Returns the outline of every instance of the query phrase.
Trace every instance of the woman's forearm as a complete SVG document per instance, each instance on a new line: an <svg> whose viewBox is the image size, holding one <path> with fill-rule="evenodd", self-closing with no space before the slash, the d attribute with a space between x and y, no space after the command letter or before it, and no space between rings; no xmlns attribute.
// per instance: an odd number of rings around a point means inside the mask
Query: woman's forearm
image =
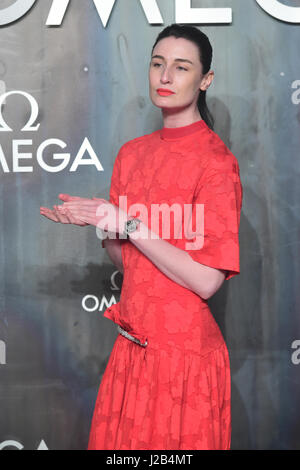
<svg viewBox="0 0 300 470"><path fill-rule="evenodd" d="M184 287L190 289L204 299L208 299L220 285L225 276L213 268L201 264L193 260L188 253L165 240L160 238L153 238L154 234L145 224L140 223L138 230L129 235L130 241L144 254L167 276L172 280Z"/></svg>
<svg viewBox="0 0 300 470"><path fill-rule="evenodd" d="M113 239L107 238L103 240L103 244L106 249L111 260L121 273L123 274L123 263L122 259L121 244L123 242L118 239Z"/></svg>

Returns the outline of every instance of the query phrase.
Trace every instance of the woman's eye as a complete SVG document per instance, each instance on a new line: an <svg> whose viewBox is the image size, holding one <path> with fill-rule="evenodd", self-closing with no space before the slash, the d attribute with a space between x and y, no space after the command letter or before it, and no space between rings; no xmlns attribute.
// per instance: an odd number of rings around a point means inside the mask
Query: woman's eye
<svg viewBox="0 0 300 470"><path fill-rule="evenodd" d="M188 71L186 68L179 66L178 65L177 69L180 70ZM158 63L153 63L153 67L159 67L163 64Z"/></svg>

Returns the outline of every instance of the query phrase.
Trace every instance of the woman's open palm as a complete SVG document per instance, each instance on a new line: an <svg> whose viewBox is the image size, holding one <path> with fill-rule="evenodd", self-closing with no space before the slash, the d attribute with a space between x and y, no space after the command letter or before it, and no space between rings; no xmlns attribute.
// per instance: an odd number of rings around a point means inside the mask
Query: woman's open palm
<svg viewBox="0 0 300 470"><path fill-rule="evenodd" d="M60 210L57 205L53 205L53 210L45 207L40 207L40 214L53 221L57 223L70 224L81 226L86 226L90 224L76 218L68 209ZM88 198L84 198L75 196L71 196L67 194L61 194L57 197L65 202L69 201L84 200L88 200Z"/></svg>
<svg viewBox="0 0 300 470"><path fill-rule="evenodd" d="M117 233L123 230L124 224L128 217L126 212L118 206L105 199L92 197L94 198L88 199L82 198L65 201L62 206L58 206L58 210L67 211L74 220L83 222L96 227L101 230L107 231L111 233Z"/></svg>
<svg viewBox="0 0 300 470"><path fill-rule="evenodd" d="M65 202L61 205L54 205L52 210L44 207L40 207L40 214L55 222L59 222L65 224L72 224L80 226L92 225L99 229L113 233L120 232L127 217L127 213L118 207L106 200L101 198L91 197L93 198L84 198L75 196L71 196L67 194L60 194L59 198ZM103 214L102 208L105 213Z"/></svg>

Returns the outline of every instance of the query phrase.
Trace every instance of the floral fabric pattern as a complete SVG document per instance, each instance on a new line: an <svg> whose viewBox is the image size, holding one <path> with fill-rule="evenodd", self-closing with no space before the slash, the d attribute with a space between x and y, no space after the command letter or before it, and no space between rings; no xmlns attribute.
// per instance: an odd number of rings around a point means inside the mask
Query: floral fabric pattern
<svg viewBox="0 0 300 470"><path fill-rule="evenodd" d="M88 450L99 449L139 450L230 449L231 435L231 386L229 354L222 334L205 300L190 290L181 286L166 276L127 239L121 243L124 275L120 301L107 309L103 315L120 326L142 343L148 342L144 347L119 334L114 345L99 388L90 431ZM178 211L171 220L168 242L188 252L194 261L226 272L226 281L239 273L239 226L243 192L240 178L238 161L218 136L202 120L187 126L171 129L165 128L127 142L121 147L114 164L110 190L110 201L119 206L119 195L126 195L130 214L138 217L162 238L165 220L153 229L152 204L176 204ZM192 208L192 220L196 221L195 212L196 204L204 204L204 229L193 222L193 231L203 238L203 246L199 249L187 248L189 240L184 231L184 204ZM139 203L148 210L140 210Z"/></svg>

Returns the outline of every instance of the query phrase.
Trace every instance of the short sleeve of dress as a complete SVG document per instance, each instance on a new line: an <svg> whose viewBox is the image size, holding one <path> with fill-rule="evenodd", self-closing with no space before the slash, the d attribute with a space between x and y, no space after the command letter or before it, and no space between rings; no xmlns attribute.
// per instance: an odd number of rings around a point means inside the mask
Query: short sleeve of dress
<svg viewBox="0 0 300 470"><path fill-rule="evenodd" d="M123 150L122 146L119 151L115 160L112 173L110 189L109 194L109 202L119 207L119 199L120 177L120 163L121 155ZM104 248L104 240L101 241L102 248Z"/></svg>
<svg viewBox="0 0 300 470"><path fill-rule="evenodd" d="M231 170L210 170L199 182L195 191L192 210L192 221L196 220L195 204L203 204L202 208L202 220L205 222L201 226L202 247L198 249L190 249L186 250L193 260L208 266L226 271L225 281L240 273L239 250L239 232L240 216L242 204L243 190L240 179L238 163L234 163ZM197 225L193 222L194 233L198 233L199 224Z"/></svg>

